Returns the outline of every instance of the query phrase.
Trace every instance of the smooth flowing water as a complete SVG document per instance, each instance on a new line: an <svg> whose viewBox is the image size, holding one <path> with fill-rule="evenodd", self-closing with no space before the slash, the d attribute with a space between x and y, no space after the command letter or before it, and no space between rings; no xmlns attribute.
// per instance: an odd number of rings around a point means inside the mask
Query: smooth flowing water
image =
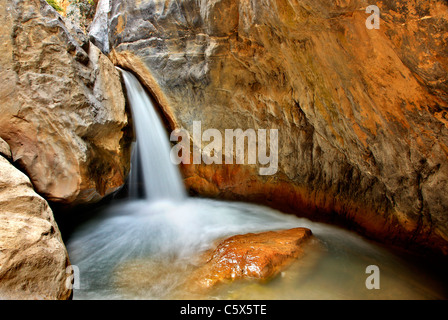
<svg viewBox="0 0 448 320"><path fill-rule="evenodd" d="M445 284L426 267L421 267L412 260L401 258L385 248L343 229L284 214L266 207L250 204L192 198L186 197L179 171L170 163L168 138L147 94L132 74L123 71L128 97L131 104L137 137L138 151L134 156L131 175L133 180L141 178L145 195L139 199L135 190L132 197L114 203L103 209L92 219L77 229L66 242L72 264L79 268L79 287L74 287L74 299L411 299L444 299L448 297ZM306 255L290 266L277 277L267 283L244 281L222 286L205 293L192 293L189 277L200 263L200 254L213 247L217 239L243 233L292 228L306 227L312 230L314 237L305 247ZM367 278L366 269L371 264L380 268L380 290L367 290L365 283ZM141 168L141 172L136 174L136 168Z"/></svg>
<svg viewBox="0 0 448 320"><path fill-rule="evenodd" d="M182 200L186 198L186 194L178 168L171 162L170 155L170 146L166 131L158 115L150 98L134 75L121 69L125 84L127 95L131 108L137 140L137 147L134 151L134 172L141 171L130 176L135 179L141 176L146 200L159 200L163 199ZM131 185L135 182L131 181Z"/></svg>

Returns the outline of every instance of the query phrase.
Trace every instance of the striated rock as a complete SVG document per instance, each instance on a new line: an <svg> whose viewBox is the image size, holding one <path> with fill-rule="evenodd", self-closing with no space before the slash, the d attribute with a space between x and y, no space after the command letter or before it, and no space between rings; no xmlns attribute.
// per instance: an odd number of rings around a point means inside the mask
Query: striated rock
<svg viewBox="0 0 448 320"><path fill-rule="evenodd" d="M1 70L0 98L2 102L0 117L0 135L11 147L14 162L28 174L37 192L52 201L66 203L81 203L97 201L115 190L123 184L129 165L129 152L123 131L127 124L127 116L125 110L125 99L121 88L120 75L108 59L99 49L89 43L87 36L75 26L64 22L63 18L43 0L4 1L0 1L1 39L2 46L0 54Z"/></svg>
<svg viewBox="0 0 448 320"><path fill-rule="evenodd" d="M261 201L268 205L287 207L289 212L327 220L340 219L366 234L379 239L448 253L448 160L448 121L447 58L448 10L446 1L377 1L381 14L380 29L368 30L366 26L368 2L363 0L331 1L326 0L272 1L224 0L210 1L108 0L108 37L96 40L111 49L110 56L114 63L135 72L158 101L172 128L183 127L192 133L192 121L201 121L203 129L215 128L224 133L224 129L279 129L279 169L275 176L258 176L258 165L243 166L215 165L212 169L204 165L183 166L187 184L192 192L227 198Z"/></svg>
<svg viewBox="0 0 448 320"><path fill-rule="evenodd" d="M196 284L198 289L209 289L220 283L241 279L247 279L268 280L275 276L291 262L295 259L304 254L303 249L303 244L310 238L312 234L310 230L305 228L294 228L294 229L264 232L256 234L251 233L243 235L237 235L222 241L210 255L205 265L199 268L192 276L192 282Z"/></svg>
<svg viewBox="0 0 448 320"><path fill-rule="evenodd" d="M69 264L68 254L62 241L58 227L53 217L53 213L44 199L34 192L30 179L0 156L0 299L68 299L71 295L71 289L67 287L66 282L70 282L66 269Z"/></svg>
<svg viewBox="0 0 448 320"><path fill-rule="evenodd" d="M109 42L104 39L108 39L108 35L109 31L108 26L108 15L110 11L110 4L109 0L104 0L99 2L96 9L96 13L89 32L89 36L92 43L102 50L101 51L105 53L109 53L110 48L109 47Z"/></svg>

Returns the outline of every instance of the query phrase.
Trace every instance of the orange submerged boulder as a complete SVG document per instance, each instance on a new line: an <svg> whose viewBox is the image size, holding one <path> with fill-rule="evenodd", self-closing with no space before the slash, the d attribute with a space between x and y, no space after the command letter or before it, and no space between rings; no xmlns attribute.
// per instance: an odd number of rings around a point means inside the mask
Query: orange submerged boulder
<svg viewBox="0 0 448 320"><path fill-rule="evenodd" d="M267 280L275 276L286 266L304 253L303 245L312 235L311 230L304 228L294 228L294 229L264 232L255 234L253 233L233 236L221 242L217 247L208 257L206 264L199 268L193 276L193 280L200 289L209 289L220 283L240 279L250 279Z"/></svg>

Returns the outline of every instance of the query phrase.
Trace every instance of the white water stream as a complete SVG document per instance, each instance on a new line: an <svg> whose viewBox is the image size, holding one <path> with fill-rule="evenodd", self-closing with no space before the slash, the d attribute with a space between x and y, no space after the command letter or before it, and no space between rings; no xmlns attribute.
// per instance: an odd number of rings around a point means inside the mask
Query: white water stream
<svg viewBox="0 0 448 320"><path fill-rule="evenodd" d="M124 79L128 100L132 107L132 116L137 139L137 157L142 171L131 177L135 178L141 176L143 186L145 193L145 197L148 201L167 199L180 201L186 199L186 194L182 179L178 169L170 160L170 148L169 139L166 132L150 98L134 75L123 70L121 70ZM134 170L140 166L135 166Z"/></svg>

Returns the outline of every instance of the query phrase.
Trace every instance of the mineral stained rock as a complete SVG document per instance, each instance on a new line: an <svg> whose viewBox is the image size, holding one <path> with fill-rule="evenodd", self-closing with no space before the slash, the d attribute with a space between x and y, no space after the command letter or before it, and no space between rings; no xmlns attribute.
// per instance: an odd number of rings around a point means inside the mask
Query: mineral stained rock
<svg viewBox="0 0 448 320"><path fill-rule="evenodd" d="M206 263L195 271L192 277L192 282L196 284L195 290L208 289L212 288L218 284L241 279L269 280L278 274L293 261L305 253L303 246L310 238L312 234L311 230L304 228L294 228L294 229L237 235L224 240L216 248L209 256Z"/></svg>
<svg viewBox="0 0 448 320"><path fill-rule="evenodd" d="M186 183L191 192L223 198L257 201L298 214L330 221L341 219L363 233L379 239L448 253L448 89L447 85L448 63L448 9L446 1L376 1L380 14L380 29L367 29L366 22L371 15L365 11L370 2L359 0L330 1L326 0L268 1L230 0L139 1L101 0L99 7L107 22L91 37L101 48L107 48L114 63L134 72L153 94L173 129L183 127L191 132L193 121L200 121L204 129L268 129L279 129L279 170L274 176L258 176L259 165L187 165L183 167ZM192 141L198 147L202 141Z"/></svg>

